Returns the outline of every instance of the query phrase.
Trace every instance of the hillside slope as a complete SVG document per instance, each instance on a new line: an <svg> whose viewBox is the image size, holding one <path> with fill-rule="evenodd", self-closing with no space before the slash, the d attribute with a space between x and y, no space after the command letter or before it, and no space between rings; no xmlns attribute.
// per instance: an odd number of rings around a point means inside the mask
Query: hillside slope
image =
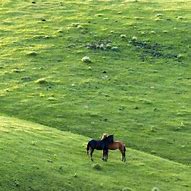
<svg viewBox="0 0 191 191"><path fill-rule="evenodd" d="M17 190L27 191L32 190L39 191L84 190L82 191L99 190L119 190L146 191L151 190L154 186L162 190L178 191L182 190L186 191L190 190L191 178L190 168L184 165L166 160L131 149L127 149L127 163L120 162L120 154L117 152L111 152L109 158L109 162L102 162L100 158L101 153L97 151L94 156L95 162L91 162L87 156L85 150L86 144L89 138L67 132L63 132L58 130L37 124L8 117L0 116L0 153L1 159L0 174L0 190L6 191ZM94 164L99 164L101 169L91 166Z"/></svg>
<svg viewBox="0 0 191 191"><path fill-rule="evenodd" d="M90 137L98 137L104 132L108 132L125 141L130 147L188 165L190 165L191 135L191 123L190 119L191 113L191 80L190 76L191 68L190 62L191 52L190 48L191 40L191 13L191 2L176 0L167 1L161 0L147 0L133 1L129 0L109 1L85 1L75 0L71 1L51 0L22 1L18 0L1 0L0 18L0 105L2 113L67 131ZM85 56L89 56L92 62L87 64L80 60Z"/></svg>

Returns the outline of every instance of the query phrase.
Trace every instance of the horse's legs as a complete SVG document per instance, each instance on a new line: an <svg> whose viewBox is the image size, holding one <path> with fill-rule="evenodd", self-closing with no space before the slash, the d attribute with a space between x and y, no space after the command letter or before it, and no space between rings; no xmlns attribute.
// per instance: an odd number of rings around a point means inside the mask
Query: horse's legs
<svg viewBox="0 0 191 191"><path fill-rule="evenodd" d="M124 143L124 163L126 160L126 147Z"/></svg>
<svg viewBox="0 0 191 191"><path fill-rule="evenodd" d="M125 152L126 151L125 146L123 146L119 148L120 151L122 155L122 161L124 161L125 163L126 159Z"/></svg>
<svg viewBox="0 0 191 191"><path fill-rule="evenodd" d="M105 161L109 160L108 159L108 149L106 149L105 152L105 158L106 156Z"/></svg>
<svg viewBox="0 0 191 191"><path fill-rule="evenodd" d="M123 160L125 163L126 159L126 148L124 144L123 149Z"/></svg>
<svg viewBox="0 0 191 191"><path fill-rule="evenodd" d="M102 158L103 162L105 160L104 156L105 158L105 150L103 150L103 154Z"/></svg>
<svg viewBox="0 0 191 191"><path fill-rule="evenodd" d="M108 149L104 149L103 151L103 155L102 159L103 161L107 161L108 157Z"/></svg>
<svg viewBox="0 0 191 191"><path fill-rule="evenodd" d="M123 160L121 160L125 162L126 160L125 152L124 150L123 156Z"/></svg>
<svg viewBox="0 0 191 191"><path fill-rule="evenodd" d="M90 151L91 161L93 161L93 157L92 159L93 155L94 149L90 148Z"/></svg>

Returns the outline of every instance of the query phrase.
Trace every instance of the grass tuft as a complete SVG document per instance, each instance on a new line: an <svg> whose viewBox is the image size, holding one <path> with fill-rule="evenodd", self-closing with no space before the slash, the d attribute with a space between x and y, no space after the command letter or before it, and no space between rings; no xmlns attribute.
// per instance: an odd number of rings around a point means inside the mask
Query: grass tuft
<svg viewBox="0 0 191 191"><path fill-rule="evenodd" d="M85 56L81 59L83 61L81 62L87 63L91 63L92 62L90 58L91 57Z"/></svg>
<svg viewBox="0 0 191 191"><path fill-rule="evenodd" d="M45 85L48 84L48 80L45 78L41 78L37 80L34 82L41 85Z"/></svg>
<svg viewBox="0 0 191 191"><path fill-rule="evenodd" d="M132 189L128 187L124 187L124 189L123 187L121 191L134 191Z"/></svg>
<svg viewBox="0 0 191 191"><path fill-rule="evenodd" d="M100 164L96 163L97 164L93 164L92 167L94 169L99 171L102 170L102 166Z"/></svg>
<svg viewBox="0 0 191 191"><path fill-rule="evenodd" d="M33 51L32 52L28 52L27 55L30 56L37 56L39 54L37 52Z"/></svg>
<svg viewBox="0 0 191 191"><path fill-rule="evenodd" d="M157 187L153 187L151 191L159 191L161 190Z"/></svg>

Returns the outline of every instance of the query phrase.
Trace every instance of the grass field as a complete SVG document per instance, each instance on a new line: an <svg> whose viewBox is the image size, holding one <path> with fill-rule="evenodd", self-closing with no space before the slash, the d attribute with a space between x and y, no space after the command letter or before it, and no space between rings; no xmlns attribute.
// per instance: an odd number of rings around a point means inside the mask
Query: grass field
<svg viewBox="0 0 191 191"><path fill-rule="evenodd" d="M100 160L100 152L96 152L94 157L95 161L93 164L87 157L85 151L86 143L90 138L66 132L62 132L53 128L48 127L25 121L23 121L13 118L1 116L0 133L1 133L0 144L1 165L0 170L1 177L0 184L0 188L5 191L16 190L44 190L48 191L69 190L122 190L126 191L135 190L151 190L154 188L164 190L190 190L190 170L188 166L167 160L137 151L132 149L128 149L127 157L128 159L127 163L121 163L119 152L111 152L109 161L107 163Z"/></svg>
<svg viewBox="0 0 191 191"><path fill-rule="evenodd" d="M190 175L191 153L191 76L190 50L191 38L191 1L175 0L166 1L162 0L144 0L92 1L24 0L0 0L0 114L7 117L0 117L0 126L2 130L1 143L1 160L0 175L4 175L0 183L0 190L123 190L152 190L153 186L162 190L171 190L182 191L191 189ZM91 138L99 138L103 132L113 134L116 139L123 140L127 146L127 164L120 163L120 153L114 152L110 154L108 163L100 162L101 153L97 151L95 163L91 163L87 157L84 149L87 141ZM101 170L94 169L92 165L97 163L101 166ZM86 56L90 58L90 62L81 61ZM93 182L94 175L99 181ZM63 165L64 171L58 171ZM64 145L65 140L70 147Z"/></svg>

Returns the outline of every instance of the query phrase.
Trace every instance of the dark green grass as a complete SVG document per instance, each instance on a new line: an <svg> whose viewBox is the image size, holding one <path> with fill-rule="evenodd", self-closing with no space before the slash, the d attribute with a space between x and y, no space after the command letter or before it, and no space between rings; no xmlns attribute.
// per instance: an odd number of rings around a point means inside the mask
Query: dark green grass
<svg viewBox="0 0 191 191"><path fill-rule="evenodd" d="M190 30L190 2L175 1L170 2L160 1L126 1L91 1L71 1L63 2L55 0L49 1L36 1L36 5L28 1L13 1L3 0L0 12L0 32L1 38L0 51L0 102L1 112L9 115L36 122L63 130L79 134L97 138L104 132L113 133L118 139L122 139L130 147L185 164L190 164L191 135L190 126L191 103L190 78ZM95 49L86 49L86 44L109 40L112 46L119 47L118 51ZM91 64L82 63L81 58L88 55L92 60ZM131 40L141 43L146 43L148 47L137 47ZM46 83L40 84L36 81L43 78ZM126 35L126 39L120 38L121 34Z"/></svg>
<svg viewBox="0 0 191 191"><path fill-rule="evenodd" d="M6 191L17 190L39 190L43 191L84 190L128 190L135 191L144 190L142 191L151 190L155 187L161 190L165 190L178 191L182 190L186 191L190 190L190 167L184 165L147 154L131 149L127 149L127 163L121 162L119 152L111 151L108 163L101 161L101 152L97 151L94 154L94 162L90 161L86 154L86 144L89 138L84 136L73 134L68 132L64 132L48 127L25 121L22 121L15 118L5 117L0 116L0 152L1 160L0 173L1 177L0 182L0 190Z"/></svg>

